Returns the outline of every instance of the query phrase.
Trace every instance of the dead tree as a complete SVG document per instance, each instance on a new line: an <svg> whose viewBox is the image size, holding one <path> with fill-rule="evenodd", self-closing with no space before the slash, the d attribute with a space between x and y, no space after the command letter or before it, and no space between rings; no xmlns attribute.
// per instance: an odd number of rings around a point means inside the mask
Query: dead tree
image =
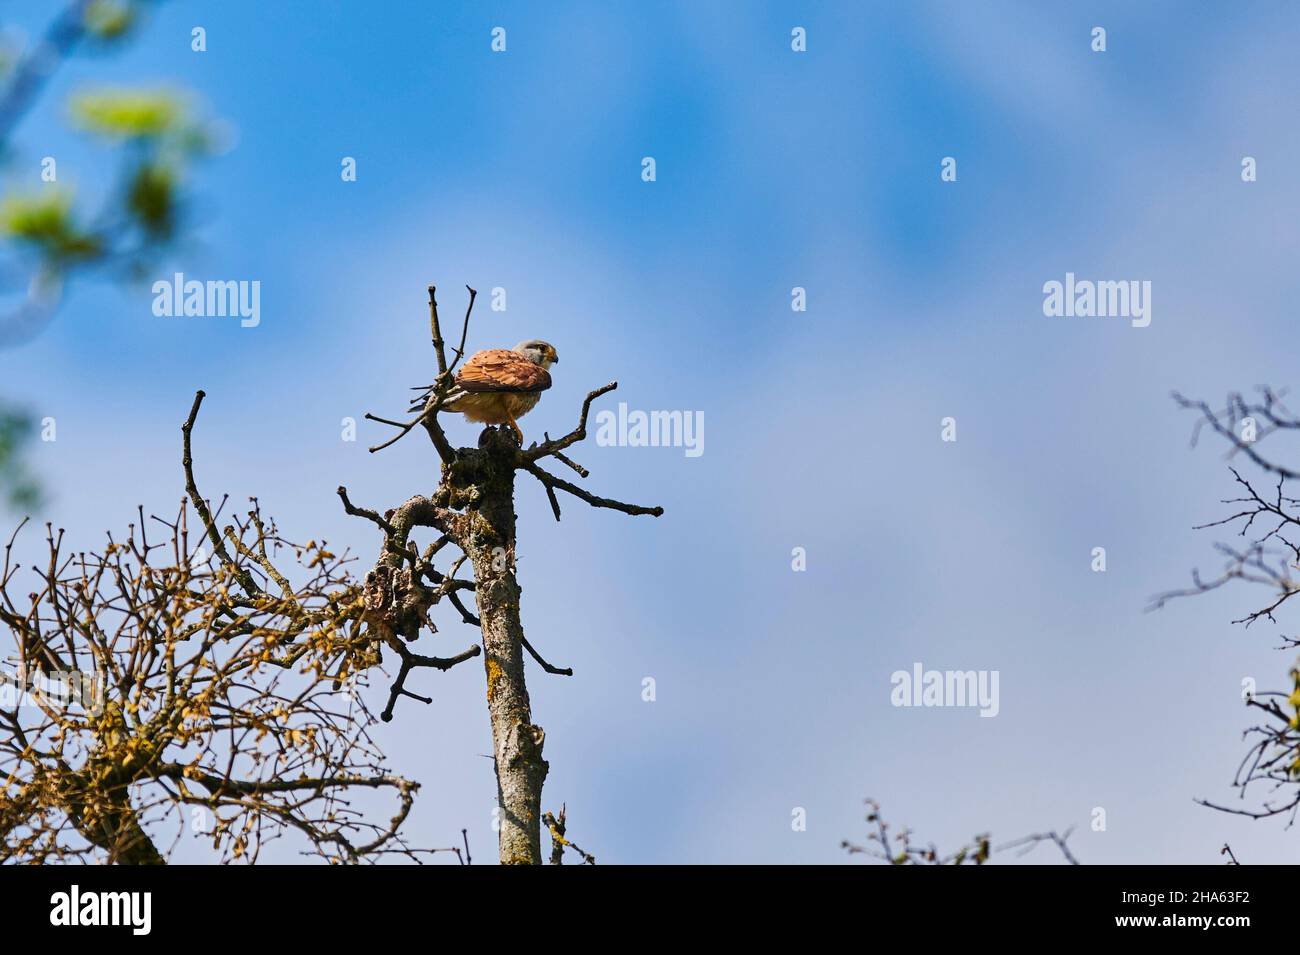
<svg viewBox="0 0 1300 955"><path fill-rule="evenodd" d="M420 415L406 422L366 415L369 419L397 428L397 435L369 450L378 451L422 427L440 458L440 478L432 494L413 497L383 514L353 505L343 487L338 492L347 513L372 521L382 533L380 556L364 582L367 619L402 662L382 718L391 720L395 704L403 695L428 702L405 687L410 670L442 663L411 652L404 642L414 641L429 624L425 611L444 597L455 606L464 622L480 628L500 811L499 854L502 864L539 864L544 861L541 846L541 793L549 766L543 757L544 731L534 722L525 677L525 653L549 674L572 675L572 669L551 666L528 641L521 620L521 588L516 574L515 475L527 473L542 484L557 521L561 514L558 491L595 507L613 509L629 515L662 515L661 507L643 507L600 497L542 467L551 458L586 479L588 471L564 453L586 438L590 404L618 386L614 381L588 393L575 428L566 435L521 448L509 428L486 427L475 448L453 448L438 419L464 353L476 291L467 287L469 299L458 342L450 359L439 318L435 286L428 286L431 341L438 372ZM434 567L434 557L449 544L462 554L444 574ZM438 532L422 553L410 537L418 527ZM460 579L455 574L466 559L472 567L473 580ZM473 612L463 599L471 594L477 607Z"/></svg>
<svg viewBox="0 0 1300 955"><path fill-rule="evenodd" d="M1241 544L1215 544L1224 561L1221 572L1207 579L1193 569L1191 586L1154 596L1150 609L1157 609L1173 598L1205 593L1238 581L1262 587L1268 595L1262 605L1231 622L1249 627L1261 621L1276 624L1283 608L1300 590L1300 500L1287 493L1300 472L1264 455L1258 445L1270 435L1300 434L1300 418L1285 406L1283 393L1261 386L1257 398L1231 393L1222 409L1174 394L1178 406L1199 413L1192 437L1193 446L1206 428L1225 442L1237 493L1223 501L1232 513L1198 527L1233 529ZM1261 722L1247 729L1245 736L1252 741L1232 781L1244 803L1248 794L1262 789L1264 794L1256 804L1236 807L1198 800L1204 806L1253 818L1285 817L1291 825L1300 813L1300 666L1293 666L1287 677L1288 690L1248 692L1245 696L1247 707L1261 715ZM1245 477L1234 459L1244 459L1264 476ZM1283 635L1280 649L1293 651L1300 647L1300 638Z"/></svg>

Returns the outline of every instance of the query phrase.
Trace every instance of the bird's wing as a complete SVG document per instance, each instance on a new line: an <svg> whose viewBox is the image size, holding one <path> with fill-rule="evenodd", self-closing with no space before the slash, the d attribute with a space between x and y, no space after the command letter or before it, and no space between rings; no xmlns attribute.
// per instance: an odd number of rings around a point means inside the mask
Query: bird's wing
<svg viewBox="0 0 1300 955"><path fill-rule="evenodd" d="M462 367L455 378L458 388L470 393L532 393L544 391L551 386L551 378L547 370L509 349L489 349L475 353Z"/></svg>

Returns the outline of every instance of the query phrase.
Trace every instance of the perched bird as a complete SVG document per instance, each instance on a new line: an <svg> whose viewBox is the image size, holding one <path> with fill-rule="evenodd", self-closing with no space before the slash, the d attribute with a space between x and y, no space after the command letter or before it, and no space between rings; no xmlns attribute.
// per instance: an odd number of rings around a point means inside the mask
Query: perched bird
<svg viewBox="0 0 1300 955"><path fill-rule="evenodd" d="M524 439L516 420L535 407L542 392L551 386L551 377L547 369L559 360L554 346L544 341L533 339L521 342L512 349L488 349L477 352L462 365L442 406L446 410L463 414L468 421L495 425L509 424L516 434L522 448ZM422 411L427 403L430 387L412 403L411 411Z"/></svg>

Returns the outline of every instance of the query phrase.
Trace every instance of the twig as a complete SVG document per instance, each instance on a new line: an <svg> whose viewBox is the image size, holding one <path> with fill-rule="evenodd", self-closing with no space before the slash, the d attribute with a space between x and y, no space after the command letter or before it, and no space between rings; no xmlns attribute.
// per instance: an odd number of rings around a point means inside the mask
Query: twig
<svg viewBox="0 0 1300 955"><path fill-rule="evenodd" d="M469 322L472 310L477 294L476 290L466 284L467 291L469 292L469 299L463 323L461 340L456 350L456 354L449 366L448 371L454 371L464 354Z"/></svg>
<svg viewBox="0 0 1300 955"><path fill-rule="evenodd" d="M450 601L456 609L460 612L465 623L478 627L481 626L481 619L467 609L456 591L451 591L447 596Z"/></svg>
<svg viewBox="0 0 1300 955"><path fill-rule="evenodd" d="M369 453L374 453L384 449L394 444L412 430L425 422L431 413L435 412L436 408L434 404L429 404L421 414L411 421L403 423L381 418L370 413L364 414L366 419L397 427L400 429L396 435L386 441L368 448Z"/></svg>
<svg viewBox="0 0 1300 955"><path fill-rule="evenodd" d="M215 553L227 567L233 571L248 596L255 598L264 593L246 569L237 566L231 558L219 533L206 502L199 493L194 476L191 443L192 432L205 392L198 390L186 421L182 424L183 444L183 454L182 461L188 495L203 523Z"/></svg>
<svg viewBox="0 0 1300 955"><path fill-rule="evenodd" d="M400 644L394 643L389 646L400 656L402 661L398 676L390 688L389 700L380 718L385 722L391 722L397 699L401 696L407 696L428 704L432 702L431 698L421 696L404 688L405 681L411 670L420 667L429 667L445 671L458 664L480 655L481 647L475 643L458 655L448 658L431 657L412 653Z"/></svg>
<svg viewBox="0 0 1300 955"><path fill-rule="evenodd" d="M524 647L538 664L547 672L555 675L572 676L574 671L570 668L559 668L550 664L544 659L540 655L526 638L521 633L521 640Z"/></svg>
<svg viewBox="0 0 1300 955"><path fill-rule="evenodd" d="M522 462L530 463L548 455L553 455L557 452L585 439L590 406L595 399L617 389L617 381L613 381L590 392L584 400L578 425L571 433L553 441L549 439L542 444L534 446L520 452L519 456Z"/></svg>
<svg viewBox="0 0 1300 955"><path fill-rule="evenodd" d="M1023 848L1019 855L1024 855L1042 842L1051 842L1057 847L1069 864L1074 865L1080 864L1068 847L1067 841L1073 830L1071 827L1062 836L1054 831L1032 834L997 847L997 852L1017 848Z"/></svg>
<svg viewBox="0 0 1300 955"><path fill-rule="evenodd" d="M565 846L571 848L581 856L585 864L596 865L596 857L586 852L565 837L566 829L566 806L562 805L558 820L554 814L548 812L543 815L543 821L547 826L552 838L552 851L550 865L561 865Z"/></svg>
<svg viewBox="0 0 1300 955"><path fill-rule="evenodd" d="M445 375L448 369L444 349L444 343L441 332L436 299L436 287L430 283L428 288L432 345L434 347L440 381Z"/></svg>
<svg viewBox="0 0 1300 955"><path fill-rule="evenodd" d="M389 535L396 535L397 531L389 522L373 510L356 507L351 503L345 486L340 485L337 489L337 493L341 500L348 515L363 517L373 522Z"/></svg>
<svg viewBox="0 0 1300 955"><path fill-rule="evenodd" d="M635 505L597 496L580 487L553 475L531 462L521 462L520 467L538 479L548 489L557 520L559 520L558 502L554 498L553 489L563 490L594 507L611 509L635 516L639 515L662 516L664 510L661 506L649 507Z"/></svg>

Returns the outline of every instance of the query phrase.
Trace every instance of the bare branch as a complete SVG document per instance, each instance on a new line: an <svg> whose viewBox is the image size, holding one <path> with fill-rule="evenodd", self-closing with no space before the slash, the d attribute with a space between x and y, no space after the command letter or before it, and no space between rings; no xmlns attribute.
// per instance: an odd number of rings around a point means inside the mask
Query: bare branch
<svg viewBox="0 0 1300 955"><path fill-rule="evenodd" d="M336 490L344 506L346 513L352 516L360 516L373 522L387 534L396 537L397 531L388 521L372 510L355 507L350 501L345 487L341 485Z"/></svg>
<svg viewBox="0 0 1300 955"><path fill-rule="evenodd" d="M430 283L427 289L429 300L431 337L437 363L439 381L444 378L448 370L448 365L445 354L445 345L441 331L436 298L436 287Z"/></svg>
<svg viewBox="0 0 1300 955"><path fill-rule="evenodd" d="M463 357L467 338L468 328L473 307L477 294L476 290L466 285L469 295L469 299L463 323L461 339L457 347L455 355L449 365L448 371L453 372Z"/></svg>
<svg viewBox="0 0 1300 955"><path fill-rule="evenodd" d="M1229 457L1239 454L1276 478L1274 489L1262 493L1235 468L1229 468L1241 495L1222 501L1232 509L1228 516L1199 526L1203 528L1235 528L1246 543L1238 548L1216 543L1215 549L1228 559L1222 573L1206 581L1194 569L1191 587L1159 595L1152 600L1152 610L1173 598L1210 592L1236 580L1264 586L1271 593L1266 604L1234 621L1249 626L1261 619L1277 623L1276 613L1300 590L1300 546L1290 537L1300 530L1300 500L1286 493L1287 482L1300 474L1265 457L1257 450L1261 439L1272 433L1300 431L1300 419L1283 404L1281 392L1260 386L1261 398L1251 402L1238 393L1229 394L1224 409L1216 411L1203 401L1192 401L1176 393L1172 396L1180 407L1200 412L1192 433L1193 446L1206 427L1229 443ZM1263 786L1266 796L1255 807L1232 807L1197 799L1201 805L1254 819L1285 817L1290 826L1300 813L1300 668L1290 669L1293 693L1259 692L1245 699L1248 707L1266 714L1266 721L1249 728L1244 735L1253 741L1239 764L1233 782L1242 800ZM1294 649L1300 641L1284 637L1282 649ZM1223 852L1233 857L1226 844Z"/></svg>
<svg viewBox="0 0 1300 955"><path fill-rule="evenodd" d="M585 439L587 434L586 429L590 406L595 399L616 389L618 381L613 381L590 392L584 400L577 427L567 435L553 441L548 438L545 442L520 452L519 456L522 463L532 463L548 455L553 455Z"/></svg>
<svg viewBox="0 0 1300 955"><path fill-rule="evenodd" d="M1018 848L1022 850L1017 854L1022 856L1033 850L1039 844L1049 842L1055 845L1067 862L1071 865L1076 865L1080 864L1069 848L1067 841L1073 830L1072 828L1061 835L1053 831L1029 835L997 847L996 852Z"/></svg>
<svg viewBox="0 0 1300 955"><path fill-rule="evenodd" d="M867 798L868 813L865 820L874 827L864 846L845 840L840 844L850 855L861 854L880 859L893 865L984 865L993 853L1018 849L1021 856L1043 842L1049 842L1055 845L1069 864L1078 865L1078 861L1068 847L1067 841L1072 831L1068 829L1062 836L1054 832L1033 834L993 848L988 834L978 835L968 844L951 853L942 854L933 843L923 846L916 843L911 830L904 829L895 834L891 841L889 824L881 816L879 803Z"/></svg>
<svg viewBox="0 0 1300 955"><path fill-rule="evenodd" d="M531 463L524 463L520 466L539 480L548 491L557 520L559 520L559 507L554 495L554 489L562 490L576 497L594 507L611 509L634 516L638 515L661 516L665 512L661 506L649 507L635 505L597 496L569 482L559 478Z"/></svg>
<svg viewBox="0 0 1300 955"><path fill-rule="evenodd" d="M586 852L566 838L566 806L562 805L558 818L553 814L548 812L543 815L543 822L549 830L552 840L552 850L550 864L561 866L565 847L573 849L582 858L584 863L590 865L596 865L596 860L594 856Z"/></svg>
<svg viewBox="0 0 1300 955"><path fill-rule="evenodd" d="M535 649L525 636L520 638L524 647L537 663L548 673L555 675L572 676L574 671L570 668L558 668L548 663Z"/></svg>
<svg viewBox="0 0 1300 955"><path fill-rule="evenodd" d="M235 566L217 529L207 504L198 491L193 472L193 464L191 446L191 435L205 392L198 390L186 420L182 425L183 443L183 454L182 461L185 477L187 493L205 528L215 554L228 566ZM255 598L261 595L261 589L246 571L237 571L236 576L246 593L251 597Z"/></svg>
<svg viewBox="0 0 1300 955"><path fill-rule="evenodd" d="M370 413L363 415L366 419L396 427L400 429L396 435L386 441L368 448L369 453L374 453L384 449L394 444L417 426L424 424L430 416L436 413L436 408L431 401L422 413L412 420L404 423L378 417Z"/></svg>
<svg viewBox="0 0 1300 955"><path fill-rule="evenodd" d="M1263 406L1253 406L1244 402L1239 394L1229 396L1228 408L1220 415L1213 412L1207 403L1188 399L1174 391L1173 398L1180 407L1198 410L1202 415L1200 423L1207 425L1258 466L1288 479L1300 478L1300 473L1289 468L1270 462L1257 453L1253 443L1245 441L1237 435L1232 426L1236 422L1257 413L1276 422L1278 427L1300 427L1300 423L1283 423L1283 419L1273 417L1275 411L1270 391L1270 400Z"/></svg>
<svg viewBox="0 0 1300 955"><path fill-rule="evenodd" d="M405 682L411 670L415 668L425 667L434 668L445 671L460 663L480 655L481 649L478 644L474 644L454 657L444 658L424 656L412 653L399 644L394 647L402 660L398 675L391 687L387 704L381 715L381 721L391 722L396 702L399 697L404 695L428 704L432 702L431 698L423 697L405 689Z"/></svg>

